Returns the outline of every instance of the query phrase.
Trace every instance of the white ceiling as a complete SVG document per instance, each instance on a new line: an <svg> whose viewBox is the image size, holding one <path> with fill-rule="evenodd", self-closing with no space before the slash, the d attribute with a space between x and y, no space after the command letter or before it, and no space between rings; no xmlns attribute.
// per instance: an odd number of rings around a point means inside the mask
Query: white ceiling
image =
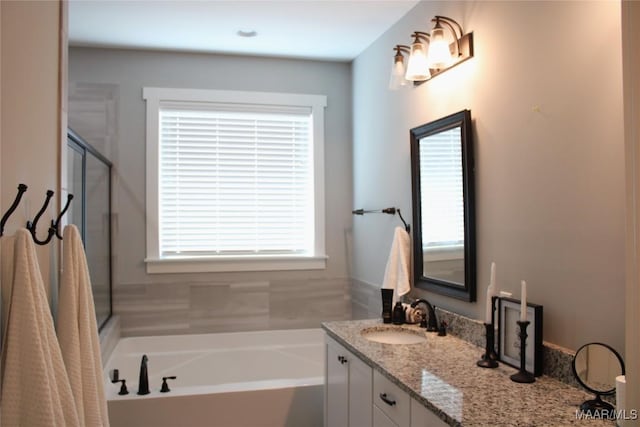
<svg viewBox="0 0 640 427"><path fill-rule="evenodd" d="M69 41L70 45L175 50L289 57L345 61L353 59L419 2L414 0L199 0L69 0ZM238 30L255 30L258 37L244 38L237 35Z"/></svg>

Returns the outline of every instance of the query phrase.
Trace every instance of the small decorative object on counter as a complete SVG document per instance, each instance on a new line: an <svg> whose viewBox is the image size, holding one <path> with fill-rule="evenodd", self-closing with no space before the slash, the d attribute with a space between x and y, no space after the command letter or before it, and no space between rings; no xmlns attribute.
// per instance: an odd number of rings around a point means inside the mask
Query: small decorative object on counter
<svg viewBox="0 0 640 427"><path fill-rule="evenodd" d="M393 310L392 323L396 325L401 325L405 323L405 310L400 301L398 301L395 306Z"/></svg>
<svg viewBox="0 0 640 427"><path fill-rule="evenodd" d="M490 314L487 314L487 319L490 323L485 322L485 330L486 340L485 351L480 360L477 361L477 366L487 368L495 368L499 366L498 361L499 358L495 350L495 332L494 321L495 317L494 314L496 297L492 296L490 299ZM493 280L494 265L492 265L492 282Z"/></svg>
<svg viewBox="0 0 640 427"><path fill-rule="evenodd" d="M517 321L517 323L520 328L520 367L519 372L510 376L510 379L515 382L522 383L531 383L535 382L535 378L533 374L526 371L526 344L527 334L526 330L530 322L528 321Z"/></svg>
<svg viewBox="0 0 640 427"><path fill-rule="evenodd" d="M444 321L441 321L438 331L438 336L446 336L446 329L448 325L446 321L442 320Z"/></svg>
<svg viewBox="0 0 640 427"><path fill-rule="evenodd" d="M385 289L381 289L382 305L382 315L383 323L392 323L392 309L393 289Z"/></svg>
<svg viewBox="0 0 640 427"><path fill-rule="evenodd" d="M427 314L423 312L421 316L420 327L423 328L427 328L428 324L427 319Z"/></svg>

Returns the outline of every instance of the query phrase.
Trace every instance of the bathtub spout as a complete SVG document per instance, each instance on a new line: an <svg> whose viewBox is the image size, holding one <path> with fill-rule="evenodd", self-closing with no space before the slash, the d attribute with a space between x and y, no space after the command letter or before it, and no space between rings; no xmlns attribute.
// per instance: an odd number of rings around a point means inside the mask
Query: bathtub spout
<svg viewBox="0 0 640 427"><path fill-rule="evenodd" d="M148 358L145 353L142 357L140 369L138 388L137 395L145 395L150 393L149 388L148 379L148 375L147 366Z"/></svg>

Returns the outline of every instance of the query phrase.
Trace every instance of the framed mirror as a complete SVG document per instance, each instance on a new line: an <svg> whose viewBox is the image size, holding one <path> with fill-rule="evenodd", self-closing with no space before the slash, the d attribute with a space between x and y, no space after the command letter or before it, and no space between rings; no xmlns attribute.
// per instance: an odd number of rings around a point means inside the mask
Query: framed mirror
<svg viewBox="0 0 640 427"><path fill-rule="evenodd" d="M475 231L474 216L474 171L473 142L470 110L465 110L412 129L410 133L412 176L413 234L413 250L414 282L416 287L468 301L475 301L476 295Z"/></svg>
<svg viewBox="0 0 640 427"><path fill-rule="evenodd" d="M625 374L625 366L622 358L619 353L607 344L599 343L589 343L582 346L576 353L572 362L572 369L575 377L579 384L596 395L595 399L588 400L582 403L580 407L581 411L590 414L603 414L608 418L614 414L615 406L603 400L601 396L614 394L616 390L616 377Z"/></svg>

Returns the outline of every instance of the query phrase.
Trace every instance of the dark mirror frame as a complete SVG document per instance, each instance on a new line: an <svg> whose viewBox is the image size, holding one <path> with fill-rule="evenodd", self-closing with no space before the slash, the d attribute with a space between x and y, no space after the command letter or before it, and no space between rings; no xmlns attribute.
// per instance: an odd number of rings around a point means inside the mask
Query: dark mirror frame
<svg viewBox="0 0 640 427"><path fill-rule="evenodd" d="M476 272L475 217L474 164L474 145L470 110L464 110L410 130L412 181L413 229L413 249L414 281L415 287L444 295L471 302L476 301ZM423 268L421 204L420 157L419 152L420 139L451 129L460 126L461 131L464 213L464 256L465 278L463 286L459 284L431 277L425 276Z"/></svg>

